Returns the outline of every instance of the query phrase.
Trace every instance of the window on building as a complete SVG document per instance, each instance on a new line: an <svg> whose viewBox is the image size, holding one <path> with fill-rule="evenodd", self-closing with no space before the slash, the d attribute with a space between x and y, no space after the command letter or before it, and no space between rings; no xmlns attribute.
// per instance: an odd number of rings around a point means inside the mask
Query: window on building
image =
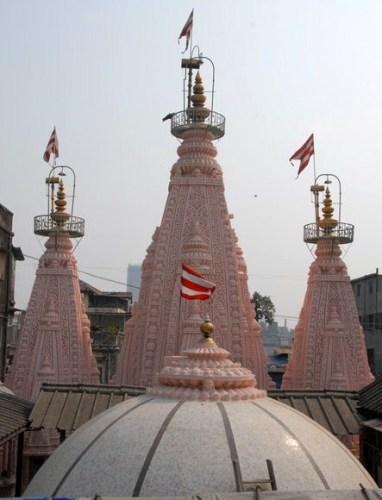
<svg viewBox="0 0 382 500"><path fill-rule="evenodd" d="M375 328L380 329L382 329L382 313L377 313L375 316Z"/></svg>
<svg viewBox="0 0 382 500"><path fill-rule="evenodd" d="M368 292L369 294L373 293L373 287L374 289L373 284L374 284L373 280L368 280Z"/></svg>
<svg viewBox="0 0 382 500"><path fill-rule="evenodd" d="M361 293L361 284L357 284L356 289L357 298L358 297L360 297Z"/></svg>
<svg viewBox="0 0 382 500"><path fill-rule="evenodd" d="M374 316L373 314L369 314L368 317L367 324L368 328L373 328L374 326Z"/></svg>
<svg viewBox="0 0 382 500"><path fill-rule="evenodd" d="M1 252L0 253L0 280L2 280L4 279L5 265L5 254Z"/></svg>

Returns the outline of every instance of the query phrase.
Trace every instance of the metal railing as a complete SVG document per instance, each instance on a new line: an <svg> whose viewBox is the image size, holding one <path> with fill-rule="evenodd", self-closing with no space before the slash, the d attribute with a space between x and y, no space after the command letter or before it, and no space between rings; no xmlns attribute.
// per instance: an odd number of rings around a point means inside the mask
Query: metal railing
<svg viewBox="0 0 382 500"><path fill-rule="evenodd" d="M44 236L48 236L52 233L56 231L61 231L68 232L70 237L74 238L78 238L84 236L85 226L85 220L81 218L73 216L70 216L68 220L61 226L57 226L57 224L52 220L50 215L40 215L35 217L34 218L34 233L38 235Z"/></svg>
<svg viewBox="0 0 382 500"><path fill-rule="evenodd" d="M171 119L171 133L176 137L181 138L184 131L192 128L205 129L211 132L215 139L221 138L225 133L225 117L222 115L211 110L206 118L206 108L203 109L189 109L175 113Z"/></svg>
<svg viewBox="0 0 382 500"><path fill-rule="evenodd" d="M317 243L318 240L323 239L333 239L337 240L342 244L348 243L352 243L354 238L354 225L340 222L335 228L330 231L325 230L320 227L317 223L308 224L304 226L304 242L309 243Z"/></svg>

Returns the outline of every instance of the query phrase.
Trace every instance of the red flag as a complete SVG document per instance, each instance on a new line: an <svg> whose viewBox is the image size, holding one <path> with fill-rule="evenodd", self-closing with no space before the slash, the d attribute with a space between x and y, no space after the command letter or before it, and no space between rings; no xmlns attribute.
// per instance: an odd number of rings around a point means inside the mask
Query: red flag
<svg viewBox="0 0 382 500"><path fill-rule="evenodd" d="M190 39L193 26L193 10L192 10L190 15L180 34L178 38L178 42L179 44L179 40L183 37L186 37L186 46L184 51L188 50L189 41Z"/></svg>
<svg viewBox="0 0 382 500"><path fill-rule="evenodd" d="M310 160L310 158L314 153L314 138L312 134L308 139L303 145L303 146L294 153L288 161L292 162L292 160L301 160L297 176L306 168Z"/></svg>
<svg viewBox="0 0 382 500"><path fill-rule="evenodd" d="M182 262L181 289L181 296L186 299L191 300L206 300L210 299L216 287L216 285L205 278L202 274L186 265Z"/></svg>
<svg viewBox="0 0 382 500"><path fill-rule="evenodd" d="M45 162L49 162L51 154L55 154L55 158L59 157L59 145L55 127L51 135L44 154L43 158Z"/></svg>

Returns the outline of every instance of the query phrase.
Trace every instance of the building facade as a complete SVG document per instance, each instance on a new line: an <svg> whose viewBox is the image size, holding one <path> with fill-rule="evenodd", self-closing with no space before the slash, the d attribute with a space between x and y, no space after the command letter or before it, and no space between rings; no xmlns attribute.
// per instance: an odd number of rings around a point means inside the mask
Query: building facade
<svg viewBox="0 0 382 500"><path fill-rule="evenodd" d="M364 330L366 347L370 366L373 373L376 377L382 377L382 278L377 268L375 273L369 274L351 281L359 317L359 320Z"/></svg>
<svg viewBox="0 0 382 500"><path fill-rule="evenodd" d="M114 373L116 368L117 358L119 353L122 340L124 336L125 323L131 316L132 292L109 292L101 291L91 286L83 281L80 281L80 289L82 294L85 310L90 322L90 332L93 354L97 362L97 366L100 374L100 384L107 384Z"/></svg>
<svg viewBox="0 0 382 500"><path fill-rule="evenodd" d="M12 324L15 311L14 287L15 281L15 265L17 260L25 260L20 248L14 247L12 242L14 235L12 231L13 215L7 208L0 204L0 381L4 381L5 372L9 357L8 347L9 327Z"/></svg>

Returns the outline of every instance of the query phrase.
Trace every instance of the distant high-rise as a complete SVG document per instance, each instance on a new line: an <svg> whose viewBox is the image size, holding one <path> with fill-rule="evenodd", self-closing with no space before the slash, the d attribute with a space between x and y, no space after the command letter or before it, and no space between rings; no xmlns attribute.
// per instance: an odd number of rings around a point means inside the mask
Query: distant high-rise
<svg viewBox="0 0 382 500"><path fill-rule="evenodd" d="M142 266L139 264L129 264L127 270L127 291L132 292L132 301L133 303L138 300L141 281L141 272Z"/></svg>

